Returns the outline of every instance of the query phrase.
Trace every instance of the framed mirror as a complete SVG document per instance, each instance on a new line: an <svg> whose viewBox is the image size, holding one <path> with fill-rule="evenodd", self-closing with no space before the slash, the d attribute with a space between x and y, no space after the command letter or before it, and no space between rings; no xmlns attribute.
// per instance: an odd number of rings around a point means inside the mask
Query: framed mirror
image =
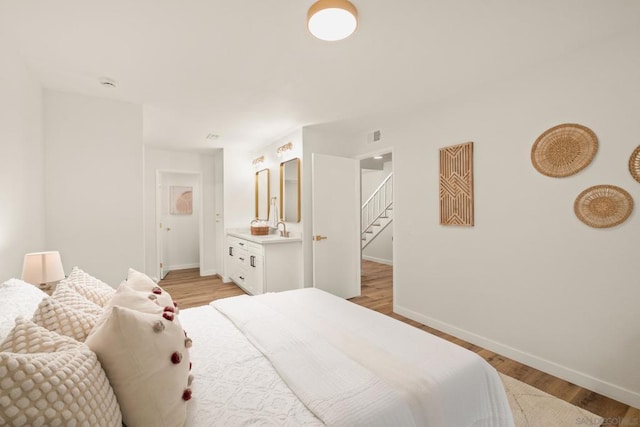
<svg viewBox="0 0 640 427"><path fill-rule="evenodd" d="M255 218L261 220L268 220L269 214L270 186L270 170L265 168L255 173Z"/></svg>
<svg viewBox="0 0 640 427"><path fill-rule="evenodd" d="M280 164L280 220L287 222L300 222L301 218L300 177L300 158L294 158Z"/></svg>

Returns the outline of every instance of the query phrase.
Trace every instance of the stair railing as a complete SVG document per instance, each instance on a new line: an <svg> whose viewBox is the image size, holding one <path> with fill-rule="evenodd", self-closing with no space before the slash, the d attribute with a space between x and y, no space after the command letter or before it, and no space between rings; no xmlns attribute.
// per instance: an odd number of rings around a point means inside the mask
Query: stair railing
<svg viewBox="0 0 640 427"><path fill-rule="evenodd" d="M381 217L385 216L393 201L393 173L390 173L362 206L361 211L361 223L362 227L361 232L363 234Z"/></svg>

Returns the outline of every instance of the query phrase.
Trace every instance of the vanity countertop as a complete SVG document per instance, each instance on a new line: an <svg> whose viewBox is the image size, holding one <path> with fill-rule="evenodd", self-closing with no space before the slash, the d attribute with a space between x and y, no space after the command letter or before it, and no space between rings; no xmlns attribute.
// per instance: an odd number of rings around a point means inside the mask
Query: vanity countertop
<svg viewBox="0 0 640 427"><path fill-rule="evenodd" d="M293 232L291 237L281 237L279 232L266 235L252 235L247 227L246 229L229 229L225 231L228 235L240 238L259 244L276 244L281 243L300 242L302 241L301 237L297 234L293 235Z"/></svg>

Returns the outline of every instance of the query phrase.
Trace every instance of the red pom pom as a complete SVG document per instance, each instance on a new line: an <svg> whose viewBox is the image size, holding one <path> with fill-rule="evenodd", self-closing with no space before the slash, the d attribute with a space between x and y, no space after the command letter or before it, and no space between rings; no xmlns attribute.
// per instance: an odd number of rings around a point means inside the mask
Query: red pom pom
<svg viewBox="0 0 640 427"><path fill-rule="evenodd" d="M181 353L176 351L171 356L171 360L173 364L178 364L180 363L182 359L182 355Z"/></svg>
<svg viewBox="0 0 640 427"><path fill-rule="evenodd" d="M185 389L182 395L182 399L185 401L186 401L190 400L192 396L192 392L191 389L187 388L188 389Z"/></svg>
<svg viewBox="0 0 640 427"><path fill-rule="evenodd" d="M154 287L152 290L153 293L157 295L163 294L162 293L162 289L159 287Z"/></svg>
<svg viewBox="0 0 640 427"><path fill-rule="evenodd" d="M177 308L178 307L178 303L175 301L173 301L174 308L175 306Z"/></svg>
<svg viewBox="0 0 640 427"><path fill-rule="evenodd" d="M185 338L187 337L187 333L186 330L183 330Z"/></svg>
<svg viewBox="0 0 640 427"><path fill-rule="evenodd" d="M190 362L189 365L189 371L191 371L192 367L192 362Z"/></svg>
<svg viewBox="0 0 640 427"><path fill-rule="evenodd" d="M174 314L170 312L163 312L163 316L166 320L173 321L174 319Z"/></svg>
<svg viewBox="0 0 640 427"><path fill-rule="evenodd" d="M166 312L176 313L175 312L175 311L174 307L166 306L165 306L163 311Z"/></svg>

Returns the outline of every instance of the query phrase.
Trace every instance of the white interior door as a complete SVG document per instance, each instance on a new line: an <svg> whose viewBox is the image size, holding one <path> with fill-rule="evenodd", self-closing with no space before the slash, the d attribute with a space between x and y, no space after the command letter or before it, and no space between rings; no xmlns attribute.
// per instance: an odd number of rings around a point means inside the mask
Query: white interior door
<svg viewBox="0 0 640 427"><path fill-rule="evenodd" d="M358 160L328 155L312 154L312 215L313 237L313 282L315 287L344 298L360 296L360 204L360 174Z"/></svg>

